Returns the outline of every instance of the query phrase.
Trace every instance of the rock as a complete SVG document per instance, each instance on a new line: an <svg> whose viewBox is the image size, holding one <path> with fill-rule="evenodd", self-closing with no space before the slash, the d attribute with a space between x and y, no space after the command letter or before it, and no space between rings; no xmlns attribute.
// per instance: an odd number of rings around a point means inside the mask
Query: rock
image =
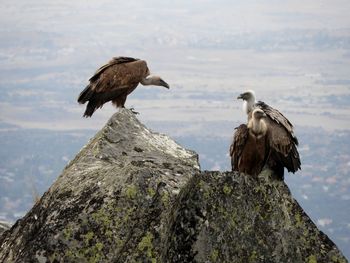
<svg viewBox="0 0 350 263"><path fill-rule="evenodd" d="M320 232L292 197L285 183L272 180L268 171L261 174L258 180L234 173L200 172L197 154L183 148L167 136L152 132L142 125L130 111L122 110L111 117L107 124L77 155L67 166L57 180L27 214L23 219L17 221L14 226L0 237L0 262L219 262L347 262L341 253L327 236Z"/></svg>
<svg viewBox="0 0 350 263"><path fill-rule="evenodd" d="M11 224L7 222L1 221L0 222L0 235L5 231L9 229L11 226Z"/></svg>
<svg viewBox="0 0 350 263"><path fill-rule="evenodd" d="M259 176L258 180L236 173L205 172L191 178L178 197L172 213L166 236L168 237L163 256L163 262L277 262L309 262L347 262L336 246L325 234L318 230L316 226L292 197L288 188L284 182L275 180L270 170L265 170Z"/></svg>
<svg viewBox="0 0 350 263"><path fill-rule="evenodd" d="M165 239L163 229L167 223L166 212L181 189L193 175L199 171L198 157L196 153L185 149L165 135L151 132L136 119L135 115L128 110L122 110L112 116L106 125L77 155L67 166L57 180L23 219L17 221L11 230L0 237L0 262L23 262L23 258L31 262L109 262L126 262L132 259L140 260L144 258L151 260L159 258L160 252L154 247L160 247Z"/></svg>

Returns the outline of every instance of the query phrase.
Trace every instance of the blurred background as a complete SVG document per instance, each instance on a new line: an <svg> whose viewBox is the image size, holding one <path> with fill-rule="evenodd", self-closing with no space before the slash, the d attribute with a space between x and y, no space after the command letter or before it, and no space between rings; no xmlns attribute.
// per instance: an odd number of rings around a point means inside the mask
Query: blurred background
<svg viewBox="0 0 350 263"><path fill-rule="evenodd" d="M65 166L116 110L109 104L96 112L91 119L81 118L85 107L76 103L76 98L96 69L115 56L131 56L147 60L151 71L162 76L171 86L170 91L157 87L139 87L127 100L126 107L133 107L142 114L138 116L150 129L168 134L186 147L199 152L202 170L230 170L228 151L234 127L247 120L240 102L235 99L239 93L248 89L255 90L257 98L282 111L296 127L296 133L299 138L302 170L294 174L287 174L285 180L294 196L317 226L333 240L346 256L350 258L350 19L350 2L346 0L284 0L252 1L248 0L186 1L118 1L106 0L82 1L5 0L1 2L0 21L0 220L13 222L24 215L33 206L35 196L41 196L55 180Z"/></svg>

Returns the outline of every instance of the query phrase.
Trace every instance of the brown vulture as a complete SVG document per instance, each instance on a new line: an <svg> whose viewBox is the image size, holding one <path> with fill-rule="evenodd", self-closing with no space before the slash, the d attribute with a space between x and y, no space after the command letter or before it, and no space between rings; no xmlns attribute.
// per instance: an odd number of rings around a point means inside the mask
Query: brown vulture
<svg viewBox="0 0 350 263"><path fill-rule="evenodd" d="M252 114L252 118L249 120L248 125L242 124L238 127L236 129L234 136L233 142L231 145L230 150L232 170L237 171L254 176L257 176L262 170L265 164L268 154L269 147L267 141L267 126L265 121L266 115L263 111L259 109L255 109Z"/></svg>
<svg viewBox="0 0 350 263"><path fill-rule="evenodd" d="M254 91L248 91L239 95L238 99L244 99L244 109L248 116L248 125L252 119L254 110L259 109L263 111L266 115L262 120L266 125L267 129L266 134L266 140L267 154L265 160L265 164L274 171L278 178L283 180L284 176L284 166L290 172L294 173L301 168L300 156L297 150L298 141L294 133L293 126L287 118L281 113L278 110L271 107L265 103L260 101L256 103ZM243 137L239 138L242 140Z"/></svg>
<svg viewBox="0 0 350 263"><path fill-rule="evenodd" d="M128 95L135 90L139 83L143 85L154 85L169 88L168 84L158 76L150 76L150 72L147 66L146 61L129 57L114 57L112 60L98 69L94 75L89 79L90 83L80 94L77 101L81 104L83 104L88 101L86 109L83 116L86 117L91 117L95 111L97 109L102 107L104 103L111 101L117 107L124 108L125 102Z"/></svg>

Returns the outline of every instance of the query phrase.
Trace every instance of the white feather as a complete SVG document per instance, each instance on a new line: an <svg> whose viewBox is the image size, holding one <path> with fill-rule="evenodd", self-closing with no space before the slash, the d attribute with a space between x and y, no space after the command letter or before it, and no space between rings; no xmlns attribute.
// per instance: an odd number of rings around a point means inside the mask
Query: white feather
<svg viewBox="0 0 350 263"><path fill-rule="evenodd" d="M247 101L243 101L242 108L244 113L248 114L248 108Z"/></svg>

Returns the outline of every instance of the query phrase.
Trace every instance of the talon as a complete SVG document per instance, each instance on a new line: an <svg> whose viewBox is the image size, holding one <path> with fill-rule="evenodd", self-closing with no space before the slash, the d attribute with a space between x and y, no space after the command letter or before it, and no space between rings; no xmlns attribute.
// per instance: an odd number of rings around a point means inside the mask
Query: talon
<svg viewBox="0 0 350 263"><path fill-rule="evenodd" d="M135 110L132 106L131 108L128 109L132 112L132 113L136 115L140 113L136 111Z"/></svg>

